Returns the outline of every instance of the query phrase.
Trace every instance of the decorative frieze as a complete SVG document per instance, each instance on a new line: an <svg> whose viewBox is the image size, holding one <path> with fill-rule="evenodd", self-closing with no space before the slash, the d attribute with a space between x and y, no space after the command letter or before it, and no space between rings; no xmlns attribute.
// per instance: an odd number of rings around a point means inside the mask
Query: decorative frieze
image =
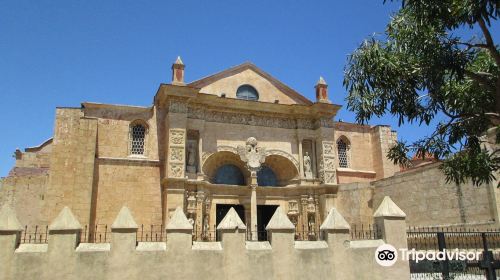
<svg viewBox="0 0 500 280"><path fill-rule="evenodd" d="M182 100L175 99L171 99L169 100L168 109L169 113L187 113L188 111L188 104Z"/></svg>
<svg viewBox="0 0 500 280"><path fill-rule="evenodd" d="M195 119L201 119L210 122L237 124L271 127L293 129L316 129L321 126L326 127L333 127L333 120L330 118L322 118L317 120L302 118L296 119L275 114L263 115L247 114L240 112L225 112L218 110L213 110L198 106L187 106L187 112L188 118ZM182 112L182 106L176 104L174 107L176 111Z"/></svg>

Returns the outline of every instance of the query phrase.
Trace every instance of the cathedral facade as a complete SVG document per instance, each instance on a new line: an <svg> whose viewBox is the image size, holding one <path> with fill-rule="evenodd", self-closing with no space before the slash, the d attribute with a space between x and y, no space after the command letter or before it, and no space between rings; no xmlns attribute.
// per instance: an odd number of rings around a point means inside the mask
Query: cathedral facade
<svg viewBox="0 0 500 280"><path fill-rule="evenodd" d="M245 63L190 83L184 81L184 65L179 57L172 66L172 81L168 84L161 84L150 107L142 107L84 102L77 108L57 108L54 133L53 137L38 147L29 148L24 152L16 151L16 167L14 173L33 173L32 180L41 174L39 201L30 222L47 223L65 206L69 206L81 222L92 228L101 224L110 224L122 206L128 206L140 224L165 226L176 207L181 206L194 226L197 238L211 235L230 207L234 207L256 239L265 227L276 207L281 206L301 233L314 239L328 210L336 204L339 185L356 182L369 182L393 176L400 169L386 158L387 151L396 140L396 133L387 126L367 126L335 121L335 115L341 106L331 103L326 82L321 77L315 86L316 100L311 101L251 63Z"/></svg>

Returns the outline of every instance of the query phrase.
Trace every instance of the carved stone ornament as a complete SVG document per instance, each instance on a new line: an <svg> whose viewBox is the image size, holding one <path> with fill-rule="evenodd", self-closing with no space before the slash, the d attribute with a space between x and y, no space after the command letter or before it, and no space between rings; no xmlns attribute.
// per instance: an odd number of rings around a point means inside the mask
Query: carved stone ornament
<svg viewBox="0 0 500 280"><path fill-rule="evenodd" d="M173 144L178 145L183 144L184 140L184 131L180 130L171 130L170 133L170 138L171 144Z"/></svg>
<svg viewBox="0 0 500 280"><path fill-rule="evenodd" d="M249 137L246 142L246 146L238 146L238 153L242 161L246 163L249 171L253 172L257 172L261 168L261 164L265 162L266 152L264 147L258 147L258 141L253 137Z"/></svg>
<svg viewBox="0 0 500 280"><path fill-rule="evenodd" d="M179 178L182 177L182 173L183 169L182 165L176 164L172 164L170 168L171 177Z"/></svg>
<svg viewBox="0 0 500 280"><path fill-rule="evenodd" d="M323 142L323 150L324 154L329 155L333 155L334 153L334 147L333 142Z"/></svg>
<svg viewBox="0 0 500 280"><path fill-rule="evenodd" d="M183 149L181 148L171 148L170 153L170 159L173 161L177 161L181 162L182 161L183 153Z"/></svg>

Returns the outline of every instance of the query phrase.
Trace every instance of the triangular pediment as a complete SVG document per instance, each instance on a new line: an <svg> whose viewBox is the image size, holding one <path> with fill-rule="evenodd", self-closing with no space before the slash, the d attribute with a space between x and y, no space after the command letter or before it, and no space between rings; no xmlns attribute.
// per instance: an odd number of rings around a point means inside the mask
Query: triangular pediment
<svg viewBox="0 0 500 280"><path fill-rule="evenodd" d="M219 96L223 94L228 98L236 98L237 89L241 86L245 85L249 85L257 90L259 97L259 101L274 103L277 99L280 104L305 104L309 105L313 103L308 99L280 81L273 77L250 62L247 62L242 64L190 83L189 86L199 88L201 93L211 94Z"/></svg>

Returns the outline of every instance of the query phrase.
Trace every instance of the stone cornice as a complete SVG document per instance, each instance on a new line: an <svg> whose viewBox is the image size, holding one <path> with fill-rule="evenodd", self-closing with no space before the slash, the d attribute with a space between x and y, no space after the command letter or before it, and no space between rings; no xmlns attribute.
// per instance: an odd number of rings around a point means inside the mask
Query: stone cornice
<svg viewBox="0 0 500 280"><path fill-rule="evenodd" d="M155 97L154 102L155 106L162 108L166 108L170 107L169 99L173 99L177 102L185 102L194 107L199 106L219 111L229 108L238 112L245 112L251 114L261 114L265 113L280 114L286 115L287 118L320 118L324 117L333 118L341 107L340 105L323 103L316 103L303 105L301 104L281 104L265 102L244 100L232 98L223 98L215 95L200 93L198 88L187 86L179 86L167 84L161 84Z"/></svg>

